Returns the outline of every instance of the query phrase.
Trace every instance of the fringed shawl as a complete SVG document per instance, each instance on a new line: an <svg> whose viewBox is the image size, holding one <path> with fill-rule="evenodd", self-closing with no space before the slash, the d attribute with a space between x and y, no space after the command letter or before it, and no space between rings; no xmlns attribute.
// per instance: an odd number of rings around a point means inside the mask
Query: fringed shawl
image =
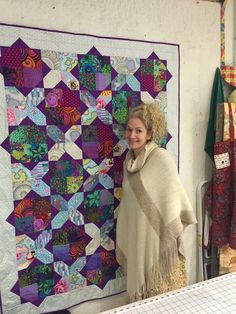
<svg viewBox="0 0 236 314"><path fill-rule="evenodd" d="M117 220L117 245L116 249L118 263L122 266L127 276L127 290L132 301L147 297L151 291L155 291L158 284L158 280L162 279L171 274L177 264L179 252L184 256L183 242L182 239L184 227L190 224L196 223L196 219L193 213L192 208L181 182L174 161L168 152L164 149L158 147L155 143L151 142L146 145L144 149L134 161L132 151L128 151L124 165L123 194L119 208Z"/></svg>

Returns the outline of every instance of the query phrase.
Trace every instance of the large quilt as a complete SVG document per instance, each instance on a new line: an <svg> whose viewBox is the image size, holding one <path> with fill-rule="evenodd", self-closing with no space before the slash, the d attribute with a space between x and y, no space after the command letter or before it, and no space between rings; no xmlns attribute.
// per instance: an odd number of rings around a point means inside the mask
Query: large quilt
<svg viewBox="0 0 236 314"><path fill-rule="evenodd" d="M167 147L178 164L179 130L179 47L175 44L158 43L66 33L5 25L0 25L0 234L0 282L1 306L4 313L43 313L70 307L82 302L119 293L125 290L125 279L115 258L115 233L116 213L122 193L122 165L127 149L124 137L124 125L129 108L138 104L140 100L149 101L155 100L166 114L169 133L162 141L162 145Z"/></svg>

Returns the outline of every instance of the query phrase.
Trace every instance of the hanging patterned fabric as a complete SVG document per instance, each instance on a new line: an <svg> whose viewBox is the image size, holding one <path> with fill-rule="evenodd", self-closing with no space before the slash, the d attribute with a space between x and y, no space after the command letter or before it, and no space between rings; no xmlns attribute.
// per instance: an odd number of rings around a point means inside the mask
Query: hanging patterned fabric
<svg viewBox="0 0 236 314"><path fill-rule="evenodd" d="M210 253L211 262L210 271L211 277L216 277L219 273L219 254L218 247L222 247L225 243L229 243L233 247L235 244L233 227L231 230L231 223L234 224L234 218L232 214L232 197L234 200L234 190L232 186L234 171L234 141L233 118L230 119L231 133L230 139L224 140L224 132L228 133L224 126L224 119L226 106L223 105L224 99L224 93L222 81L222 78L225 66L225 9L227 4L227 0L222 0L221 2L220 19L220 30L221 34L220 43L220 69L217 69L212 92L210 111L207 133L205 144L205 150L211 158L214 163L212 178L204 197L205 207L212 219L212 223L210 229L209 241L208 246Z"/></svg>
<svg viewBox="0 0 236 314"><path fill-rule="evenodd" d="M230 139L220 142L214 144L214 166L212 178L204 198L205 207L208 211L212 220L210 231L210 239L215 246L220 247L228 243L230 247L236 249L236 191L234 187L236 175L236 159L235 161L236 152L234 134L234 129L232 107L229 102L225 107L225 109L228 105L229 117L229 131Z"/></svg>
<svg viewBox="0 0 236 314"><path fill-rule="evenodd" d="M234 66L230 65L226 65L222 67L221 74L223 79L230 85L234 87L236 87L236 68Z"/></svg>

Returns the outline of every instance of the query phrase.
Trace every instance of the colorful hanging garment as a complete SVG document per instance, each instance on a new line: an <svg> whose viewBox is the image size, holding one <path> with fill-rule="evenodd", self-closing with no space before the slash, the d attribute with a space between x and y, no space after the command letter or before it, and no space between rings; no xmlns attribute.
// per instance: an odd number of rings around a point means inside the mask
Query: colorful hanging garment
<svg viewBox="0 0 236 314"><path fill-rule="evenodd" d="M234 135L234 129L232 107L230 103L227 103L229 114L229 129L230 139L220 142L214 144L214 166L212 179L204 197L204 201L206 209L210 214L212 221L210 229L210 240L212 244L218 247L221 247L228 243L231 248L236 249L236 191L235 187L236 169L236 151Z"/></svg>

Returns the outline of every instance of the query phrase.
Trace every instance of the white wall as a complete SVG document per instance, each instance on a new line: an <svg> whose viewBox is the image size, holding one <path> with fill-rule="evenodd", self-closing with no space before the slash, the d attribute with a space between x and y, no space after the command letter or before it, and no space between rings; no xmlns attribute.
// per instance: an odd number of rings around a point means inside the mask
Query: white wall
<svg viewBox="0 0 236 314"><path fill-rule="evenodd" d="M180 82L181 88L180 162L180 175L194 207L196 202L196 188L199 182L205 179L206 173L209 178L209 160L204 151L204 144L208 117L210 96L215 70L220 64L220 4L199 0L119 0L69 0L0 0L0 21L4 23L22 25L73 32L143 40L160 41L171 43L176 43L180 45L180 64L181 73ZM196 281L196 233L194 227L190 227L186 232L186 249L188 253L188 267L190 274L190 284ZM105 301L98 301L87 303L73 309L73 313L97 313L103 309L121 304L126 301L123 296L109 298ZM227 61L231 62L233 46L231 42L232 32L227 34ZM227 27L232 28L233 14L227 10L227 17L229 21ZM233 7L233 0L229 0L229 6Z"/></svg>

